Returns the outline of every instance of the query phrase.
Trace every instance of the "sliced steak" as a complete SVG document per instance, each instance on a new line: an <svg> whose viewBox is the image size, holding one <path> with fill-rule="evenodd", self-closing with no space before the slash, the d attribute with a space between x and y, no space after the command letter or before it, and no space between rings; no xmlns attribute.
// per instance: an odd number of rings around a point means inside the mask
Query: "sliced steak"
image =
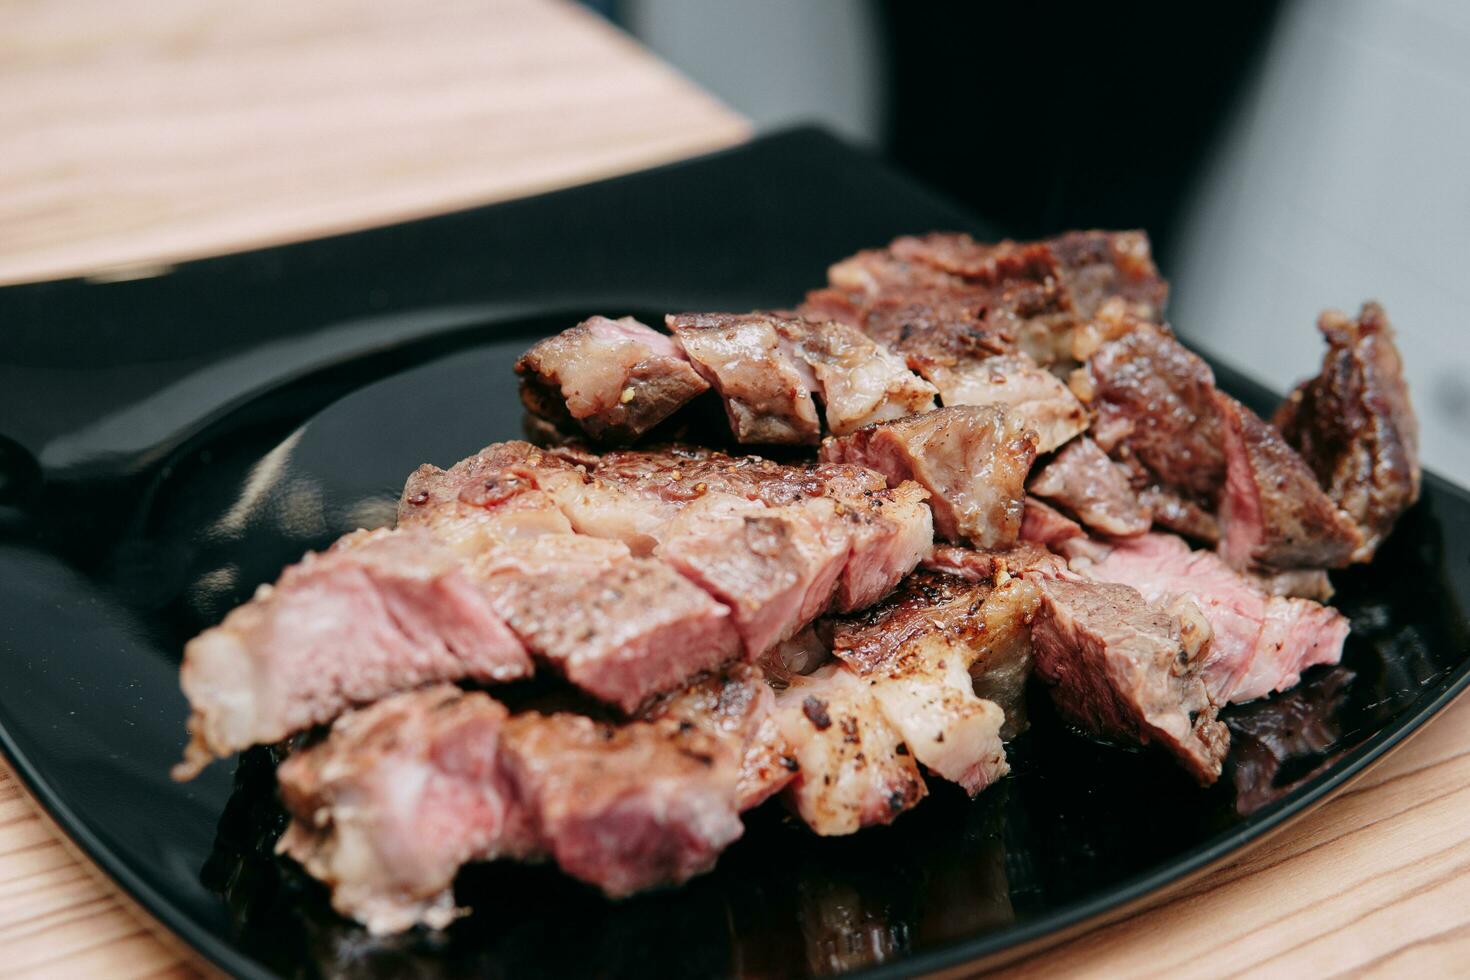
<svg viewBox="0 0 1470 980"><path fill-rule="evenodd" d="M1011 549L988 551L937 544L933 552L922 564L923 568L977 582L1005 584L1012 577L1048 577L1078 579L1078 575L1069 570L1067 560L1042 545L1024 540Z"/></svg>
<svg viewBox="0 0 1470 980"><path fill-rule="evenodd" d="M773 320L777 333L791 357L811 371L815 391L820 395L827 429L835 435L844 435L869 424L886 421L934 409L935 387L911 372L904 361L852 326L838 321Z"/></svg>
<svg viewBox="0 0 1470 980"><path fill-rule="evenodd" d="M775 715L775 694L760 668L750 665L734 665L698 681L656 703L645 716L651 720L665 719L701 728L742 748L742 753L736 793L736 807L741 811L752 808L778 792L796 777L797 764L782 736Z"/></svg>
<svg viewBox="0 0 1470 980"><path fill-rule="evenodd" d="M945 406L974 405L1004 406L1038 435L1038 453L1050 452L1087 429L1090 421L1087 411L1068 387L1054 375L1041 367L1027 353L1012 353L958 363L952 366L934 365L924 375L936 385Z"/></svg>
<svg viewBox="0 0 1470 980"><path fill-rule="evenodd" d="M892 726L864 682L840 664L830 664L808 676L793 677L788 687L777 695L777 719L782 736L799 768L799 777L786 789L786 797L800 818L817 834L825 836L850 834L867 826L887 824L928 795L923 777L901 734Z"/></svg>
<svg viewBox="0 0 1470 980"><path fill-rule="evenodd" d="M974 793L1003 773L991 764L996 758L992 737L1010 739L1025 727L1023 690L1029 671L1029 622L1038 603L1034 587L1015 577L1000 587L934 571L920 571L909 577L886 601L857 615L838 618L830 623L833 651L855 674L871 682L875 693L921 763ZM1002 709L1000 718L974 704L981 699ZM917 699L932 698L934 707L922 707Z"/></svg>
<svg viewBox="0 0 1470 980"><path fill-rule="evenodd" d="M816 445L820 437L820 427L811 392L815 382L808 368L792 359L784 347L773 318L763 314L690 314L669 315L665 321L699 374L713 386L723 400L734 436L740 443Z"/></svg>
<svg viewBox="0 0 1470 980"><path fill-rule="evenodd" d="M560 713L551 715L525 714L511 719L504 727L501 747L503 766L532 815L539 842L567 874L594 885L615 899L658 886L677 885L713 867L721 851L744 831L735 805L740 763L739 746L699 728L669 720L612 726L577 715Z"/></svg>
<svg viewBox="0 0 1470 980"><path fill-rule="evenodd" d="M1297 386L1274 416L1287 442L1300 452L1331 499L1359 524L1364 540L1352 557L1356 561L1368 561L1399 515L1418 499L1421 481L1417 424L1390 323L1381 305L1366 303L1355 320L1335 311L1325 312L1317 323L1329 346L1320 375Z"/></svg>
<svg viewBox="0 0 1470 980"><path fill-rule="evenodd" d="M1055 547L1067 540L1086 537L1086 530L1078 523L1039 499L1028 495L1025 500L1020 540L1048 547Z"/></svg>
<svg viewBox="0 0 1470 980"><path fill-rule="evenodd" d="M890 591L918 562L932 545L933 525L924 490L911 482L889 489L882 474L851 464L784 465L755 456L734 457L711 451L679 447L662 451L609 453L596 463L585 486L558 498L580 532L620 537L636 550L668 550L687 555L699 545L678 543L682 535L700 539L714 526L734 527L735 517L778 517L793 528L792 541L810 537L799 529L815 524L824 543L846 534L847 550L839 567L833 604L840 611L863 607ZM787 554L785 560L808 562L804 582L826 581L825 546ZM769 632L781 639L794 633L803 623L793 623ZM773 555L752 554L751 564L773 559ZM625 519L629 514L641 515L636 522Z"/></svg>
<svg viewBox="0 0 1470 980"><path fill-rule="evenodd" d="M554 422L575 422L592 438L628 441L639 437L710 387L691 367L681 348L668 337L628 316L617 320L595 316L555 336L536 343L514 366L520 376L522 400L531 413Z"/></svg>
<svg viewBox="0 0 1470 980"><path fill-rule="evenodd" d="M742 655L737 615L662 561L631 557L608 564L596 559L582 564L567 561L564 549L542 565L534 552L521 555L512 567L490 569L484 578L490 603L532 653L556 667L575 686L630 713L654 695L681 686L689 677L715 668Z"/></svg>
<svg viewBox="0 0 1470 980"><path fill-rule="evenodd" d="M532 858L542 851L533 823L500 761L501 738L509 712L483 693L467 694L449 684L398 695L338 719L326 741L289 757L278 769L281 800L293 818L275 849L293 858L331 890L332 907L378 934L398 932L419 924L442 929L457 916L452 888L457 870L465 863L502 857Z"/></svg>
<svg viewBox="0 0 1470 980"><path fill-rule="evenodd" d="M1200 673L1217 704L1247 701L1295 686L1304 670L1314 665L1338 663L1348 631L1348 621L1335 610L1308 599L1268 594L1256 578L1234 571L1213 551L1192 550L1186 542L1173 535L1152 533L1092 549L1090 557L1073 559L1072 568L1094 579L1125 584L1138 590L1150 602L1161 603L1178 594L1187 594L1198 604L1211 624L1213 639Z"/></svg>
<svg viewBox="0 0 1470 980"><path fill-rule="evenodd" d="M1089 437L1080 436L1067 444L1032 477L1028 485L1030 492L1061 506L1095 530L1111 536L1129 536L1143 533L1151 528L1152 513L1141 504L1124 471L1116 464Z"/></svg>
<svg viewBox="0 0 1470 980"><path fill-rule="evenodd" d="M677 884L712 867L720 851L743 831L735 808L741 751L738 739L672 720L609 725L571 714L507 716L505 708L483 694L439 686L397 696L339 719L326 740L289 758L279 770L283 802L294 818L278 846L331 888L334 907L378 933L400 931L418 923L443 928L454 916L452 882L459 867L468 861L552 856L564 871L617 897L652 887Z"/></svg>
<svg viewBox="0 0 1470 980"><path fill-rule="evenodd" d="M1363 545L1362 531L1327 495L1301 457L1285 442L1280 433L1234 399L1217 392L1227 461L1226 487L1219 511L1222 530L1221 553L1234 568L1288 568L1339 567L1346 565Z"/></svg>
<svg viewBox="0 0 1470 980"><path fill-rule="evenodd" d="M1137 590L1122 585L1041 579L1036 583L1042 600L1033 627L1033 657L1038 676L1050 687L1054 701L1063 713L1093 732L1158 745L1173 755L1203 785L1217 780L1230 738L1224 725L1216 719L1216 707L1199 675L1199 653L1209 639L1202 619L1182 625L1179 618L1145 602Z"/></svg>
<svg viewBox="0 0 1470 980"><path fill-rule="evenodd" d="M275 585L262 586L252 599L186 645L180 681L191 705L190 742L173 776L190 779L213 759L255 744L276 742L293 733L329 721L348 708L431 682L466 679L489 683L528 677L533 669L526 650L475 579L463 569L457 555L425 531L376 531L351 534L325 552L310 555L285 570Z"/></svg>
<svg viewBox="0 0 1470 980"><path fill-rule="evenodd" d="M1207 513L1215 512L1225 479L1224 436L1215 397L1215 381L1209 366L1160 327L1140 323L1137 328L1101 345L1091 357L1078 388L1097 414L1091 436L1104 451L1130 468L1135 490L1158 486ZM1154 512L1155 521L1168 521L1174 514L1167 509Z"/></svg>
<svg viewBox="0 0 1470 980"><path fill-rule="evenodd" d="M982 547L1004 547L1014 543L1020 531L1025 480L1036 454L1035 437L1021 417L1000 408L947 407L940 410L871 426L845 437L827 439L820 451L823 461L861 464L885 475L891 487L912 480L928 490L936 533L951 541L965 540Z"/></svg>

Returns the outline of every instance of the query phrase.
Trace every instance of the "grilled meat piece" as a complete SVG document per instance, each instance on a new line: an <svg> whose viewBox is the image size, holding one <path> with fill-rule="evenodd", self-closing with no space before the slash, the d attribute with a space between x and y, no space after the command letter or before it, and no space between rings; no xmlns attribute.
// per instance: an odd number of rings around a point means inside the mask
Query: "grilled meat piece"
<svg viewBox="0 0 1470 980"><path fill-rule="evenodd" d="M724 402L733 434L740 443L815 445L820 439L820 428L812 393L814 382L809 368L787 355L773 317L762 314L692 313L667 316L666 323L697 372L714 387Z"/></svg>
<svg viewBox="0 0 1470 980"><path fill-rule="evenodd" d="M503 766L532 815L539 841L565 873L601 888L609 897L623 897L649 888L679 884L713 867L721 851L744 831L735 805L741 755L738 744L703 729L669 720L612 726L577 715L560 713L552 715L522 714L506 722L501 749Z"/></svg>
<svg viewBox="0 0 1470 980"><path fill-rule="evenodd" d="M758 666L737 664L702 679L654 704L644 716L649 720L667 719L682 724L699 727L740 746L742 752L736 789L736 808L742 812L756 806L782 789L795 778L797 766L775 720L775 693Z"/></svg>
<svg viewBox="0 0 1470 980"><path fill-rule="evenodd" d="M1219 512L1223 531L1220 552L1232 566L1242 569L1260 567L1280 569L1338 567L1348 564L1363 545L1362 532L1350 517L1329 498L1301 457L1285 442L1280 433L1234 399L1217 392L1227 463L1227 481Z"/></svg>
<svg viewBox="0 0 1470 980"><path fill-rule="evenodd" d="M1117 584L1038 579L1041 604L1033 626L1033 656L1037 675L1047 684L1060 711L1093 732L1159 745L1171 754L1204 786L1217 780L1229 740L1227 728L1216 719L1216 709L1199 674L1201 652L1208 643L1208 626L1196 610L1164 610L1146 603L1137 590ZM1193 612L1181 622L1178 611Z"/></svg>
<svg viewBox="0 0 1470 980"><path fill-rule="evenodd" d="M742 654L737 615L661 560L630 557L607 565L597 562L580 565L553 560L543 566L533 551L509 569L498 569L486 577L489 602L534 655L548 662L580 689L629 713L658 693L679 687L691 676L716 668Z"/></svg>
<svg viewBox="0 0 1470 980"><path fill-rule="evenodd" d="M1056 510L1038 498L1029 495L1025 498L1020 540L1048 547L1054 547L1067 540L1086 537L1086 532L1080 524Z"/></svg>
<svg viewBox="0 0 1470 980"><path fill-rule="evenodd" d="M925 490L909 482L890 489L882 474L851 464L785 465L753 456L733 457L718 452L680 447L662 451L609 453L596 462L578 501L569 493L559 498L580 532L623 538L631 547L688 554L708 527L706 520L731 522L742 517L778 517L794 528L793 541L812 537L798 529L816 523L815 535L825 542L845 532L848 550L840 563L833 604L839 612L859 608L879 599L913 568L932 545L933 527ZM825 579L825 548L786 552L786 561L808 554L801 580L808 583ZM751 529L767 553L771 525L756 523ZM805 623L796 622L772 631L778 640L793 634ZM749 560L755 564L773 557L754 552ZM626 514L645 514L638 522L624 521ZM679 542L686 534L692 539L688 547ZM691 517L675 519L692 507Z"/></svg>
<svg viewBox="0 0 1470 980"><path fill-rule="evenodd" d="M1090 358L1078 387L1097 414L1090 436L1107 453L1130 468L1135 490L1158 486L1209 514L1215 512L1225 479L1224 437L1215 398L1215 380L1209 366L1160 327L1141 323L1132 330L1101 345ZM1169 521L1174 515L1169 508L1154 513L1155 521Z"/></svg>
<svg viewBox="0 0 1470 980"><path fill-rule="evenodd" d="M1050 452L1087 429L1090 421L1088 413L1070 389L1053 374L1039 366L1029 354L1017 352L949 365L931 365L924 374L938 389L945 406L974 405L1004 406L1038 435L1037 450L1042 453Z"/></svg>
<svg viewBox="0 0 1470 980"><path fill-rule="evenodd" d="M1320 375L1299 385L1278 409L1274 420L1288 442L1301 453L1330 498L1358 524L1364 539L1352 556L1354 561L1368 561L1399 515L1418 499L1421 480L1418 452L1418 428L1391 328L1382 306L1370 302L1363 306L1356 320L1334 310L1322 314L1317 324L1329 344Z"/></svg>
<svg viewBox="0 0 1470 980"><path fill-rule="evenodd" d="M1110 460L1097 444L1084 435L1069 443L1033 475L1028 485L1030 492L1065 508L1090 528L1110 536L1129 536L1143 533L1151 527L1152 515L1139 501L1124 470Z"/></svg>
<svg viewBox="0 0 1470 980"><path fill-rule="evenodd" d="M1309 666L1338 663L1349 624L1339 612L1306 598L1292 598L1267 593L1257 579L1233 570L1215 552L1191 549L1181 538L1166 534L1152 533L1102 546L1092 545L1089 556L1072 559L1072 568L1093 579L1124 584L1138 590L1148 601L1159 604L1180 593L1191 596L1211 623L1213 638L1200 672L1211 695L1218 704L1247 701L1294 686Z"/></svg>
<svg viewBox="0 0 1470 980"><path fill-rule="evenodd" d="M870 681L891 722L903 732L919 761L944 777L963 784L972 794L1001 774L994 768L993 735L1009 740L1026 727L1023 692L1030 661L1029 625L1038 601L1034 587L1017 576L996 587L993 575L981 582L935 571L919 571L909 577L892 596L873 608L830 622L833 653L860 677ZM939 707L914 709L911 702L918 691L934 699ZM1002 709L1001 719L974 705L981 699Z"/></svg>
<svg viewBox="0 0 1470 980"><path fill-rule="evenodd" d="M892 487L911 480L928 490L936 533L951 541L966 540L980 547L1007 547L1015 542L1020 531L1025 480L1036 454L1035 437L1021 418L1001 408L952 407L864 428L849 436L825 440L820 453L824 461L860 464L884 474Z"/></svg>
<svg viewBox="0 0 1470 980"><path fill-rule="evenodd" d="M864 426L934 409L935 387L914 374L901 359L852 326L841 322L773 318L773 325L791 359L811 372L811 389L820 395L827 428L834 435L845 435Z"/></svg>
<svg viewBox="0 0 1470 980"><path fill-rule="evenodd" d="M423 530L356 532L285 570L275 585L262 586L251 600L186 644L180 682L191 704L190 741L174 778L190 779L212 760L254 744L276 742L297 731L332 720L343 711L402 690L438 681L469 679L489 683L528 677L533 669L526 650L456 554Z"/></svg>
<svg viewBox="0 0 1470 980"><path fill-rule="evenodd" d="M280 768L282 799L294 818L278 846L332 888L334 907L380 933L403 930L419 922L441 928L455 916L451 884L459 867L469 861L550 856L564 871L617 897L655 886L677 884L712 867L720 851L743 832L735 806L741 753L738 740L704 727L667 720L609 725L571 714L507 716L505 708L483 694L439 686L397 696L339 719L326 740L289 758Z"/></svg>
<svg viewBox="0 0 1470 980"><path fill-rule="evenodd" d="M911 752L897 729L889 722L865 682L839 664L829 664L809 675L793 677L786 689L778 693L776 718L781 734L800 770L797 778L784 793L799 817L817 834L825 836L850 834L867 826L887 824L928 795L925 783Z"/></svg>
<svg viewBox="0 0 1470 980"><path fill-rule="evenodd" d="M1066 560L1041 544L1024 540L1011 549L986 551L946 545L936 545L932 553L922 564L923 568L977 582L1004 584L1010 577L1031 577L1038 576L1076 579L1080 577L1070 571Z"/></svg>
<svg viewBox="0 0 1470 980"><path fill-rule="evenodd" d="M287 759L278 769L282 802L293 818L277 845L277 852L287 854L331 889L333 908L378 934L398 932L420 923L442 929L456 916L451 884L463 863L501 857L534 858L543 852L531 814L526 811L499 759L507 710L488 696L441 685L395 696L338 718L326 740Z"/></svg>
<svg viewBox="0 0 1470 980"><path fill-rule="evenodd" d="M596 315L555 336L536 343L514 366L521 379L521 398L530 412L553 422L575 422L594 439L630 441L644 434L709 387L691 366L682 349L669 338L629 316L615 320Z"/></svg>

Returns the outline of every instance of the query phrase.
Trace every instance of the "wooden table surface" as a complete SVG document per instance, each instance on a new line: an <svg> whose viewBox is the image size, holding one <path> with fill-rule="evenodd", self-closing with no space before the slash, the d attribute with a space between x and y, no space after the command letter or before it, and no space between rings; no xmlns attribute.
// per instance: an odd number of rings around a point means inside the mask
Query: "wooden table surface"
<svg viewBox="0 0 1470 980"><path fill-rule="evenodd" d="M749 132L744 122L590 14L551 0L439 1L431 5L345 0L166 0L124 4L109 0L0 0L0 283L82 274L128 275L174 261L445 211L638 168L736 142ZM1015 963L1004 972L1018 976L1163 974L1436 975L1470 972L1470 700L1456 706L1344 793L1241 859L1143 911ZM195 976L201 967L154 924L129 907L97 870L74 854L0 763L0 973L7 975Z"/></svg>

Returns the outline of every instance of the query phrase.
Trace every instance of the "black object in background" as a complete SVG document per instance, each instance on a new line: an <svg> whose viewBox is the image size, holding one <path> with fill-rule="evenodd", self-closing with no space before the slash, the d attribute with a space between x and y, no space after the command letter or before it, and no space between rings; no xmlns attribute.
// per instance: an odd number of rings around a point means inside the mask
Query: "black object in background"
<svg viewBox="0 0 1470 980"><path fill-rule="evenodd" d="M891 160L1019 236L1035 236L1070 227L1146 227L1153 233L1157 253L1168 254L1170 222L1243 81L1247 79L1275 21L1279 3L1268 0L1212 5L1148 2L1123 5L979 3L936 6L887 0L881 4L884 39L891 59L885 144Z"/></svg>

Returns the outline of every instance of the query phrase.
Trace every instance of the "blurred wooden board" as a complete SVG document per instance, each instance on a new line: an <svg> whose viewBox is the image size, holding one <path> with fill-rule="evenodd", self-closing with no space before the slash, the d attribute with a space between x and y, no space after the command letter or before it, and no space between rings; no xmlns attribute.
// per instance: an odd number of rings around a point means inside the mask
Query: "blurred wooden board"
<svg viewBox="0 0 1470 980"><path fill-rule="evenodd" d="M582 182L730 145L746 137L748 125L595 15L568 3L539 0L436 0L428 4L378 0L137 0L0 0L0 283L75 275L121 265L156 264L384 224Z"/></svg>

